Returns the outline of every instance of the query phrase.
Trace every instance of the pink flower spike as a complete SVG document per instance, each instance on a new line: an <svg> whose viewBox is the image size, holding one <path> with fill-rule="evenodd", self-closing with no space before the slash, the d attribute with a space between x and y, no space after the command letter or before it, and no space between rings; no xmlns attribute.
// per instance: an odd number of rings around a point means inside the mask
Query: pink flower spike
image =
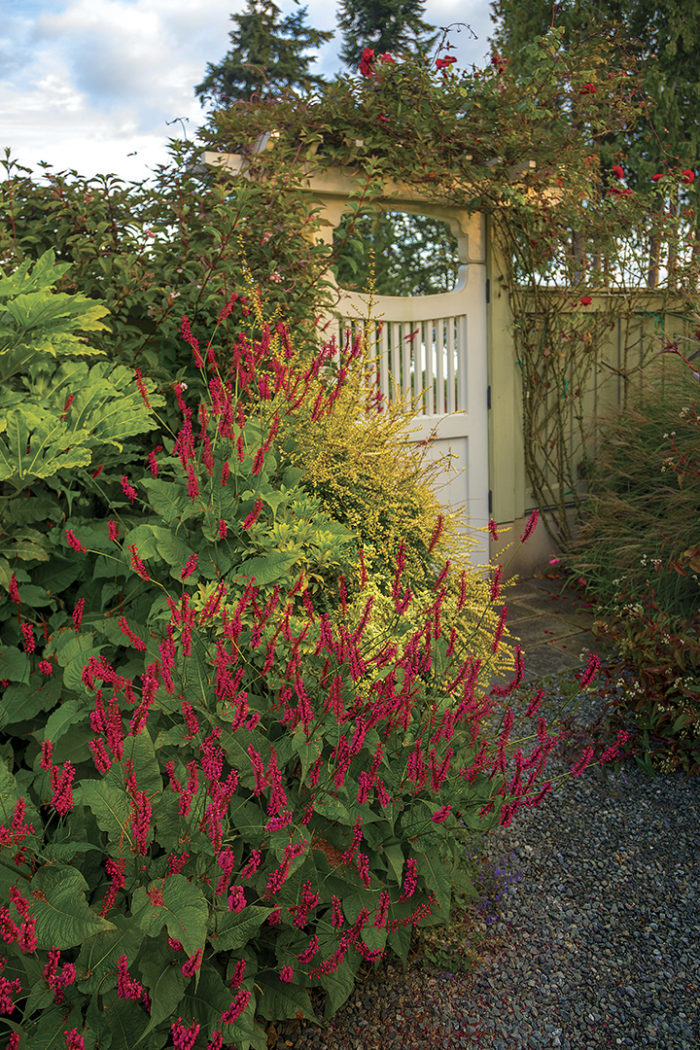
<svg viewBox="0 0 700 1050"><path fill-rule="evenodd" d="M262 499L256 499L253 509L251 511L245 519L242 526L244 530L249 530L257 520L263 507L263 503Z"/></svg>
<svg viewBox="0 0 700 1050"><path fill-rule="evenodd" d="M36 649L36 642L34 637L33 628L30 623L25 622L21 624L21 630L23 637L23 645L25 653L30 654Z"/></svg>
<svg viewBox="0 0 700 1050"><path fill-rule="evenodd" d="M288 966L284 966L280 972L280 980L285 983L290 983L293 979L294 972L292 966L286 965Z"/></svg>
<svg viewBox="0 0 700 1050"><path fill-rule="evenodd" d="M198 554L194 553L189 557L187 562L181 571L181 580L183 581L193 574L197 565Z"/></svg>
<svg viewBox="0 0 700 1050"><path fill-rule="evenodd" d="M53 672L52 664L47 660L40 661L38 666L41 673L47 676L51 676Z"/></svg>
<svg viewBox="0 0 700 1050"><path fill-rule="evenodd" d="M147 389L143 380L142 374L139 369L135 369L134 373L138 390L144 404L146 408L150 410L151 406L148 395Z"/></svg>
<svg viewBox="0 0 700 1050"><path fill-rule="evenodd" d="M445 805L440 809L433 813L431 818L432 822L437 824L442 823L446 820L452 808L452 805Z"/></svg>
<svg viewBox="0 0 700 1050"><path fill-rule="evenodd" d="M85 1050L85 1044L83 1036L79 1034L76 1028L72 1028L74 1029L63 1031L66 1038L66 1050Z"/></svg>
<svg viewBox="0 0 700 1050"><path fill-rule="evenodd" d="M122 490L132 504L137 500L138 496L136 491L130 483L126 475L122 475L120 482Z"/></svg>
<svg viewBox="0 0 700 1050"><path fill-rule="evenodd" d="M524 533L520 537L522 543L525 543L537 526L539 515L539 511L534 508L526 525Z"/></svg>
<svg viewBox="0 0 700 1050"><path fill-rule="evenodd" d="M108 529L109 539L114 542L118 541L119 535L119 526L115 520L110 520L108 524Z"/></svg>
<svg viewBox="0 0 700 1050"><path fill-rule="evenodd" d="M83 545L77 538L72 530L67 528L66 531L66 538L68 543L71 548L78 552L85 553L86 549Z"/></svg>
<svg viewBox="0 0 700 1050"><path fill-rule="evenodd" d="M72 614L72 619L74 628L76 631L79 629L82 619L85 603L85 599L81 598L77 602Z"/></svg>
<svg viewBox="0 0 700 1050"><path fill-rule="evenodd" d="M11 600L15 603L20 605L21 601L18 590L16 574L13 572L10 582L9 587L9 592Z"/></svg>
<svg viewBox="0 0 700 1050"><path fill-rule="evenodd" d="M591 653L589 657L587 666L585 670L581 675L579 679L581 689L587 687L595 676L600 667L601 662L599 655Z"/></svg>
<svg viewBox="0 0 700 1050"><path fill-rule="evenodd" d="M171 1028L172 1047L176 1050L193 1050L200 1030L200 1024L194 1020L189 1027L184 1027L181 1016L177 1021L172 1023Z"/></svg>

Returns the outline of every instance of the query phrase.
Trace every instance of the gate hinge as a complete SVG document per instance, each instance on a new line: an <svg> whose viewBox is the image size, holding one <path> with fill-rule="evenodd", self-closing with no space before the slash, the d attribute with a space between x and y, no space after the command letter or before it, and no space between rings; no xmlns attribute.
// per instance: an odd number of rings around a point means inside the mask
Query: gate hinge
<svg viewBox="0 0 700 1050"><path fill-rule="evenodd" d="M491 386L487 384L487 409L490 410L491 408Z"/></svg>
<svg viewBox="0 0 700 1050"><path fill-rule="evenodd" d="M492 491L490 488L488 491L488 511L490 517L493 512L493 496Z"/></svg>
<svg viewBox="0 0 700 1050"><path fill-rule="evenodd" d="M486 278L485 288L486 304L490 303L490 278Z"/></svg>

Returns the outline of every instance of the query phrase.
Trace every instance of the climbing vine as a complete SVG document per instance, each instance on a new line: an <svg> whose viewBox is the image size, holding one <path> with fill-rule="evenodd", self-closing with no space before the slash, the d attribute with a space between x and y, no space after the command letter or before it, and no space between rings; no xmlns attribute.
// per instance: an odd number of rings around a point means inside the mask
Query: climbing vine
<svg viewBox="0 0 700 1050"><path fill-rule="evenodd" d="M673 159L644 186L628 187L624 156L610 156L610 141L622 142L654 108L643 92L636 60L614 36L564 49L562 31L556 29L529 45L531 77L524 82L497 53L487 69L458 70L449 54L429 66L387 55L364 55L359 77L343 76L306 100L277 99L238 104L214 114L202 134L209 148L242 153L252 180L269 178L288 168L299 178L338 165L356 174L357 192L350 211L357 216L381 195L388 179L406 181L426 198L490 215L500 259L500 277L508 290L514 323L515 358L522 377L525 457L532 504L543 508L549 534L562 543L571 537L571 508L579 509L593 446L585 409L603 379L613 380L617 403L623 404L648 360L673 341L665 323L670 309L682 314L697 285L699 254L694 247L694 171L674 167Z"/></svg>

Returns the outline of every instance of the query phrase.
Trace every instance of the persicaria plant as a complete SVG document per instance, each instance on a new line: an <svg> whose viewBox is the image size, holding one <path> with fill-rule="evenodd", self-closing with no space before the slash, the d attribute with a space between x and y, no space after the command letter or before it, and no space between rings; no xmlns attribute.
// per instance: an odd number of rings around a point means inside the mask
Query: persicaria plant
<svg viewBox="0 0 700 1050"><path fill-rule="evenodd" d="M29 660L26 679L6 683L2 720L0 863L0 1024L8 1047L265 1048L265 1021L288 1017L315 1018L321 990L328 1018L351 993L358 967L391 953L405 962L414 927L448 921L454 882L469 886L463 839L512 820L519 808L538 804L552 785L543 777L548 756L557 743L533 701L517 739L509 697L522 679L521 654L511 684L486 691L479 686L481 662L470 653L456 624L441 616L450 570L432 549L435 590L419 618L407 618L413 595L403 581L404 551L398 549L392 589L395 618L370 635L372 600L356 601L368 585L356 539L301 488L299 468L289 467L290 421L303 404L319 417L330 412L361 346L323 346L313 361L299 364L284 326L262 325L257 338L238 337L226 362L201 348L186 319L181 327L202 374L200 402L176 384L181 423L177 434L162 433L144 476L117 472L101 518L69 518L52 534L64 566L80 565L80 577L99 584L47 618L31 604L37 593L26 572L13 575L10 598L18 658ZM575 772L594 757L589 749Z"/></svg>

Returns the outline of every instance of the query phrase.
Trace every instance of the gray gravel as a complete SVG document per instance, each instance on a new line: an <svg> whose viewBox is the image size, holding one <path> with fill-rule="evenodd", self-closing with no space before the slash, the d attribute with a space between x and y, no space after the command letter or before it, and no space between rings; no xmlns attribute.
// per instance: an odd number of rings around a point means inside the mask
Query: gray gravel
<svg viewBox="0 0 700 1050"><path fill-rule="evenodd" d="M619 771L590 769L580 778L567 780L536 809L517 814L510 829L498 828L487 844L490 877L478 907L475 927L483 936L481 964L472 972L450 972L422 964L405 972L391 967L370 976L324 1030L309 1025L281 1031L278 1045L307 1050L413 1050L436 1047L475 1050L588 1050L594 1048L699 1050L700 1038L700 777L689 780L676 773L651 778L629 761Z"/></svg>

